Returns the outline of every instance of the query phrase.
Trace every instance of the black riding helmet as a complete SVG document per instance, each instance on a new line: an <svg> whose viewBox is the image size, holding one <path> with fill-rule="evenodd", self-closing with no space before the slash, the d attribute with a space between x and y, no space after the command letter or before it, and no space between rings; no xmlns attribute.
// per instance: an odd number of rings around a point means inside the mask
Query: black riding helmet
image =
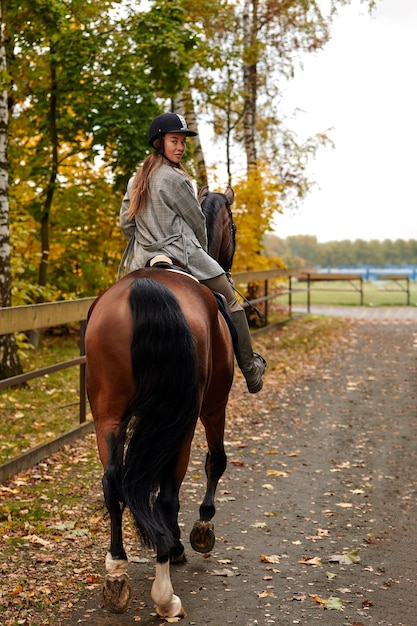
<svg viewBox="0 0 417 626"><path fill-rule="evenodd" d="M196 132L190 130L184 117L180 115L171 113L164 113L153 119L149 128L148 137L149 144L154 147L154 143L157 139L161 139L167 133L179 132L183 133L187 136L197 136ZM161 140L161 146L157 149L162 154L163 152L163 143Z"/></svg>

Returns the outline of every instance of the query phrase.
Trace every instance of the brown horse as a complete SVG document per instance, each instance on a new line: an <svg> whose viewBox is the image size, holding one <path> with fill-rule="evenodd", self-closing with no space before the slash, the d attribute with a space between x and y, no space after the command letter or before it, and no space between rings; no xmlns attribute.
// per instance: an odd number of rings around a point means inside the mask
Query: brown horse
<svg viewBox="0 0 417 626"><path fill-rule="evenodd" d="M181 601L174 593L170 577L170 562L181 562L185 560L178 522L180 488L188 466L191 445L198 416L204 425L208 448L205 467L207 479L206 493L199 509L199 517L191 531L190 542L194 550L204 553L211 552L215 540L212 519L215 513L215 493L218 482L226 467L224 444L225 411L233 378L234 356L231 334L212 292L185 272L153 266L132 272L116 283L95 301L90 311L86 334L87 389L95 426L99 455L104 469L103 490L111 526L110 547L106 557L106 576L103 591L106 606L115 613L126 610L130 597L130 586L127 574L127 556L123 545L122 524L123 509L130 507L143 544L156 548L156 575L150 593L160 617L186 616ZM205 201L223 199L224 211L230 212L228 204L233 197L209 193ZM220 210L212 227L225 223Z"/></svg>

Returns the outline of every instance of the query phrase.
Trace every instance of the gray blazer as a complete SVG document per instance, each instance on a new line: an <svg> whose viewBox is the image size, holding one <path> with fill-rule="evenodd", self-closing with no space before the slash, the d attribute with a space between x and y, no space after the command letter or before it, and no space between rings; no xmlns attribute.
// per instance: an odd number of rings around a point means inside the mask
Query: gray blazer
<svg viewBox="0 0 417 626"><path fill-rule="evenodd" d="M180 169L164 164L154 172L150 180L150 193L147 207L142 216L128 219L127 215L134 179L130 178L120 211L120 226L125 236L129 241L134 235L133 258L129 265L129 271L144 267L149 259L158 254L165 254L179 261L199 280L205 280L224 274L223 269L207 252L207 235L205 218L190 181Z"/></svg>

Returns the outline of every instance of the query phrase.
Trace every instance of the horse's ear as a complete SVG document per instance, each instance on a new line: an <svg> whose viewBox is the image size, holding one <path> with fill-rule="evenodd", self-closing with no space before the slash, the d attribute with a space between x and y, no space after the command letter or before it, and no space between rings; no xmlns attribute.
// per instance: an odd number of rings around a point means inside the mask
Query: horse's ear
<svg viewBox="0 0 417 626"><path fill-rule="evenodd" d="M198 201L201 203L204 197L208 195L209 191L209 187L207 184L200 189L198 196Z"/></svg>
<svg viewBox="0 0 417 626"><path fill-rule="evenodd" d="M233 190L229 185L226 190L224 194L226 197L230 205L231 204L234 202L235 195Z"/></svg>

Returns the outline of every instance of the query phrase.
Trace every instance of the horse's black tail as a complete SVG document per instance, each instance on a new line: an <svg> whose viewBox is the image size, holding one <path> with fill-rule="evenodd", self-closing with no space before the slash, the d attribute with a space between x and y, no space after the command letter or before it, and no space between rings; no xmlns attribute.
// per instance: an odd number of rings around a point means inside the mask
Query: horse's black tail
<svg viewBox="0 0 417 626"><path fill-rule="evenodd" d="M123 495L134 516L141 537L145 544L153 547L157 545L168 552L172 548L174 539L159 506L154 506L161 485L165 481L174 481L176 463L181 446L194 427L198 416L198 374L196 346L188 324L175 297L169 289L161 283L145 278L134 280L131 287L130 302L133 319L133 336L131 348L132 368L135 384L135 392L123 420L126 439L123 472Z"/></svg>

